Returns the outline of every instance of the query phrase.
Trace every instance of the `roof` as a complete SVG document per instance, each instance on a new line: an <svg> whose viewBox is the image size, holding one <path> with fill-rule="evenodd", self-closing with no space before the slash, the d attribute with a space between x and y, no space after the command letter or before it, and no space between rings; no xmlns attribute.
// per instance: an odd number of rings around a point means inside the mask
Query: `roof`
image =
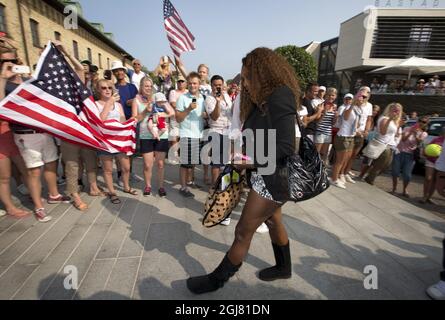
<svg viewBox="0 0 445 320"><path fill-rule="evenodd" d="M121 47L117 44L108 36L100 31L81 16L79 14L78 19L79 25L90 33L97 38L112 48L120 53L125 55L128 60L134 60L134 57ZM64 11L65 5L57 0L42 0L57 10L64 15Z"/></svg>

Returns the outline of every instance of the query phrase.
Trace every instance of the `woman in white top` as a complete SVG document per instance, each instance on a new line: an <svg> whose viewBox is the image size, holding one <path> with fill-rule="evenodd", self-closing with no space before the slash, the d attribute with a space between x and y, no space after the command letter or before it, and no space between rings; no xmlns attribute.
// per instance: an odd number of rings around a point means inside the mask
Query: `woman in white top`
<svg viewBox="0 0 445 320"><path fill-rule="evenodd" d="M383 155L386 158L392 155L389 145L392 144L398 133L402 115L403 113L403 106L398 103L392 103L388 105L383 114L378 121L375 139L379 142L386 145L388 147L381 156ZM360 177L364 177L370 168L374 163L377 159L370 159L365 157L363 161L363 165L362 170ZM369 184L373 184L375 177L373 177L373 180L366 180ZM389 161L385 160L384 162L386 163Z"/></svg>
<svg viewBox="0 0 445 320"><path fill-rule="evenodd" d="M112 173L113 173L113 157L117 158L120 164L122 172L122 179L124 186L124 192L133 195L137 195L137 191L131 189L129 182L130 172L130 158L126 155L122 153L118 153L116 154L103 151L98 151L98 155L102 162L103 172L105 183L109 192L108 195L112 204L120 204L121 200L117 196L116 192L114 188ZM96 103L100 113L100 117L102 121L112 120L116 120L120 122L125 122L126 120L122 105L117 101L120 101L120 97L117 93L113 83L109 80L100 80L97 85L99 95L99 99Z"/></svg>

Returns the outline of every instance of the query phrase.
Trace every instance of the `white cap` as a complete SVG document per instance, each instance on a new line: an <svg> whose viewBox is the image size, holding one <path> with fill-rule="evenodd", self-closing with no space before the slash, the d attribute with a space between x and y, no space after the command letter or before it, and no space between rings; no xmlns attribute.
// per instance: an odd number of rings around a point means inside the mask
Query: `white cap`
<svg viewBox="0 0 445 320"><path fill-rule="evenodd" d="M325 86L320 86L319 89L319 91L323 91L326 92L326 90L327 90Z"/></svg>
<svg viewBox="0 0 445 320"><path fill-rule="evenodd" d="M111 66L111 70L113 71L119 69L124 69L127 73L127 68L123 65L122 61L113 61Z"/></svg>
<svg viewBox="0 0 445 320"><path fill-rule="evenodd" d="M167 102L166 96L163 93L159 92L160 93L156 93L154 97L156 103L157 102Z"/></svg>
<svg viewBox="0 0 445 320"><path fill-rule="evenodd" d="M355 97L350 93L349 93L344 96L345 100L347 98L353 99Z"/></svg>

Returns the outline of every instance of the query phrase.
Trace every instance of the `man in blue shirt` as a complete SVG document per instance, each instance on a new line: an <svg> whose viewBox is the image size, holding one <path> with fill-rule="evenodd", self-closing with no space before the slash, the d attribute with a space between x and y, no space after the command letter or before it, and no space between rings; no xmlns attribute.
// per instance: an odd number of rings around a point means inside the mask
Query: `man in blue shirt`
<svg viewBox="0 0 445 320"><path fill-rule="evenodd" d="M138 93L138 88L132 84L127 82L126 79L127 68L123 65L121 61L114 61L111 69L113 73L117 80L116 87L119 92L120 98L121 98L120 102L124 110L125 116L127 120L131 118L132 114L132 103L134 99Z"/></svg>
<svg viewBox="0 0 445 320"><path fill-rule="evenodd" d="M180 170L181 188L180 192L184 197L191 198L195 196L187 189L187 177L190 176L195 165L200 164L201 139L203 138L204 123L203 115L205 111L204 104L204 98L199 92L200 81L199 74L192 72L187 78L189 88L189 92L180 96L176 103L176 119L179 124L180 132L180 152L181 166Z"/></svg>

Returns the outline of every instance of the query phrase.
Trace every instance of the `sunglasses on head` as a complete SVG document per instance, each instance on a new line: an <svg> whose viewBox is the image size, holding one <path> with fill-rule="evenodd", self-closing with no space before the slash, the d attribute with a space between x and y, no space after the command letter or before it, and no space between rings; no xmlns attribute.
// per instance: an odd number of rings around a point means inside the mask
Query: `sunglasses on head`
<svg viewBox="0 0 445 320"><path fill-rule="evenodd" d="M10 63L16 64L18 63L18 59L4 59L0 60L1 63L12 62Z"/></svg>

